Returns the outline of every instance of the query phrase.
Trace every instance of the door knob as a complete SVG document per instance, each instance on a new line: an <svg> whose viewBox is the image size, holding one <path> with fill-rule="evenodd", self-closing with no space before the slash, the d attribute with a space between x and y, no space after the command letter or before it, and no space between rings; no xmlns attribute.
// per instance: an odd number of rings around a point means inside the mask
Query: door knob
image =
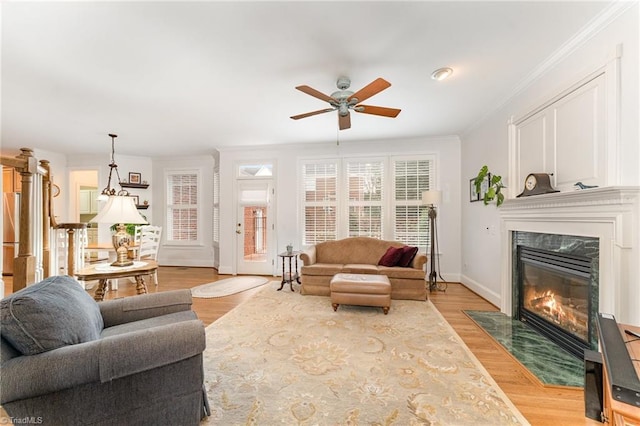
<svg viewBox="0 0 640 426"><path fill-rule="evenodd" d="M237 228L235 232L238 234L241 234L242 233L241 228L241 223L238 223L237 226Z"/></svg>

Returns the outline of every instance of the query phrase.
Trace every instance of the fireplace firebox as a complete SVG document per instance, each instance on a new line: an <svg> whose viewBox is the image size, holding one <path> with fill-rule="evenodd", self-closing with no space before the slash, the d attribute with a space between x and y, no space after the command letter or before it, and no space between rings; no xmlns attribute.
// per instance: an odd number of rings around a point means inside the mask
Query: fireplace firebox
<svg viewBox="0 0 640 426"><path fill-rule="evenodd" d="M518 245L517 255L518 261L518 318L578 358L583 359L584 350L589 349L594 338L594 333L591 303L592 299L591 258Z"/></svg>

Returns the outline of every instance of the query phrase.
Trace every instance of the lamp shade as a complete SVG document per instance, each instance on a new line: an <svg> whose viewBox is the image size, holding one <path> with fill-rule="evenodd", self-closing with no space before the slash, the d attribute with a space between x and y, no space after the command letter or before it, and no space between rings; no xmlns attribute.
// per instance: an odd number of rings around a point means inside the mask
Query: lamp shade
<svg viewBox="0 0 640 426"><path fill-rule="evenodd" d="M139 213L132 197L124 196L110 196L105 207L89 222L96 223L100 223L117 224L121 223L128 224L146 224L147 222Z"/></svg>
<svg viewBox="0 0 640 426"><path fill-rule="evenodd" d="M430 191L426 191L422 192L422 204L425 205L436 205L440 204L441 200L441 191L437 190L428 190Z"/></svg>

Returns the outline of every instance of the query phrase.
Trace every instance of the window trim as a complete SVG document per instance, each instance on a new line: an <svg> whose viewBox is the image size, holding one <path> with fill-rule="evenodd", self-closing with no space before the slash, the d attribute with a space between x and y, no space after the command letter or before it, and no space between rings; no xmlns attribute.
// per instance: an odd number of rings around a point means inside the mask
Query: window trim
<svg viewBox="0 0 640 426"><path fill-rule="evenodd" d="M381 218L380 223L380 238L384 239L386 235L388 216L388 211L387 207L388 201L388 181L387 177L388 163L385 157L378 156L366 157L346 157L341 159L341 172L338 173L338 187L342 179L345 197L339 201L345 206L341 211L343 228L338 228L338 238L344 238L349 237L350 233L349 214L350 207L355 206L379 206ZM382 184L381 189L381 197L380 201L370 202L372 201L352 201L349 197L349 165L353 163L380 163Z"/></svg>
<svg viewBox="0 0 640 426"><path fill-rule="evenodd" d="M430 162L429 173L429 189L437 188L436 180L437 156L434 154L423 154L419 155L411 155L389 156L389 173L391 176L390 182L391 192L388 205L390 210L389 215L390 222L388 230L390 234L388 239L395 239L396 218L395 211L397 206L418 206L418 209L423 206L420 193L418 199L407 202L398 202L395 197L396 179L396 163L402 161L409 161L413 160ZM432 233L430 229L427 229L428 235L424 250L429 246ZM418 244L419 251L422 251L422 244ZM428 227L431 225L427 223Z"/></svg>
<svg viewBox="0 0 640 426"><path fill-rule="evenodd" d="M396 162L411 160L428 161L430 165L429 170L429 188L433 189L438 188L437 181L439 163L437 154L431 153L415 153L417 154L393 155L373 155L369 157L359 156L326 157L312 158L299 158L297 171L299 186L298 203L300 238L300 244L308 246L312 243L306 243L305 232L305 207L312 205L305 201L304 166L308 164L323 164L330 163L335 164L337 172L336 203L337 214L336 221L336 239L348 238L349 232L348 216L350 203L347 198L348 184L347 163L352 162L382 162L383 173L382 196L382 240L394 240L396 221L395 210L398 205L411 205L422 206L420 196L408 203L398 203L395 198L396 173L395 172ZM422 253L426 248L420 243L419 249ZM430 230L428 240L431 235Z"/></svg>
<svg viewBox="0 0 640 426"><path fill-rule="evenodd" d="M203 207L202 203L203 197L203 171L202 167L197 167L193 168L168 168L164 170L164 223L166 232L164 232L165 246L184 247L203 247L203 234L204 230L203 223ZM170 235L169 216L169 211L171 209L168 178L172 175L183 175L186 174L196 174L198 204L196 204L197 220L197 240L173 240Z"/></svg>
<svg viewBox="0 0 640 426"><path fill-rule="evenodd" d="M342 205L341 199L343 194L340 187L341 163L339 158L319 158L315 159L302 159L298 162L299 202L300 220L299 224L301 231L300 244L304 246L314 245L306 241L305 222L305 208L311 206L317 206L322 207L322 203L317 201L311 202L306 202L305 196L306 196L305 180L304 167L309 164L333 164L336 169L336 198L335 202L336 218L335 232L336 238L340 238L341 227Z"/></svg>

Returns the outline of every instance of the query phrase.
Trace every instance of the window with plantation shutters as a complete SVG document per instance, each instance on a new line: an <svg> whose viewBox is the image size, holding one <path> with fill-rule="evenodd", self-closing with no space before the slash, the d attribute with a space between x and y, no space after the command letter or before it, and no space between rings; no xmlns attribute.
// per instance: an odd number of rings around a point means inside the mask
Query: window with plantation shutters
<svg viewBox="0 0 640 426"><path fill-rule="evenodd" d="M303 163L302 168L303 198L303 213L304 217L303 244L310 245L329 240L337 240L337 201L338 197L337 192L338 166L336 161L325 161L326 162Z"/></svg>
<svg viewBox="0 0 640 426"><path fill-rule="evenodd" d="M430 189L433 181L433 158L425 157L408 159L402 158L392 158L393 178L393 188L394 192L392 201L393 219L393 239L404 243L408 245L417 246L422 249L426 249L430 241L430 234L428 212L427 207L421 204L422 192Z"/></svg>
<svg viewBox="0 0 640 426"><path fill-rule="evenodd" d="M348 160L346 164L347 195L348 217L348 236L352 237L361 236L366 236L383 239L383 181L384 163L380 160L369 161L365 160Z"/></svg>
<svg viewBox="0 0 640 426"><path fill-rule="evenodd" d="M418 155L409 157L346 158L303 162L301 168L302 181L304 186L302 194L303 222L303 245L312 245L320 242L348 237L365 236L388 240L394 240L418 247L424 252L430 241L428 210L422 203L422 192L433 189L435 170L434 156Z"/></svg>
<svg viewBox="0 0 640 426"><path fill-rule="evenodd" d="M197 170L192 171L169 172L166 179L167 185L167 228L166 237L168 242L185 244L194 243L199 240L198 217L199 203L199 174Z"/></svg>

